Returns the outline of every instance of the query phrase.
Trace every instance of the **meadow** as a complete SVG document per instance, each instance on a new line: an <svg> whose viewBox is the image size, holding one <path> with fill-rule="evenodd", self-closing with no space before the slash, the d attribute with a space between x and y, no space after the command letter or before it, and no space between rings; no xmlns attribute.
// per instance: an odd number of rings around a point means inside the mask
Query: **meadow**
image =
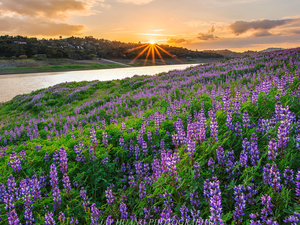
<svg viewBox="0 0 300 225"><path fill-rule="evenodd" d="M296 48L233 59L227 59L201 66L192 67L182 71L176 70L154 76L136 76L122 80L63 83L25 95L19 95L0 106L0 224L154 224L280 224L299 224L300 216L300 86L300 49Z"/></svg>

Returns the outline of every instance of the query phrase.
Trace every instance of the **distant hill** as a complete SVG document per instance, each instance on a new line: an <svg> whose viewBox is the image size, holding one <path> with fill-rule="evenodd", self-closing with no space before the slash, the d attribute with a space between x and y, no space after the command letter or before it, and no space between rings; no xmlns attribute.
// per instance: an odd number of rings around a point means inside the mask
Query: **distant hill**
<svg viewBox="0 0 300 225"><path fill-rule="evenodd" d="M268 48L264 50L258 51L262 53L263 53L275 51L282 50L286 50L283 48L276 48L270 47L272 48Z"/></svg>
<svg viewBox="0 0 300 225"><path fill-rule="evenodd" d="M248 55L253 55L263 53L275 51L280 50L284 50L284 48L275 48L271 47L260 51L252 51L250 50L242 52L235 52L227 49L221 50L205 50L202 52L211 53L219 54L225 57L242 57Z"/></svg>

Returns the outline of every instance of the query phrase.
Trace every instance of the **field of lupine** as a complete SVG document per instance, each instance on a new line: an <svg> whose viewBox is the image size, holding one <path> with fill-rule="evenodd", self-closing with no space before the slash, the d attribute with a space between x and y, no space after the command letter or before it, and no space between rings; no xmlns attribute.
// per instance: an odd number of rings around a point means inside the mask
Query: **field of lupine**
<svg viewBox="0 0 300 225"><path fill-rule="evenodd" d="M210 224L300 224L300 48L212 63L208 65L189 68L183 71L172 71L154 76L144 76L106 82L65 83L16 97L0 106L0 224L111 224L129 223L148 224Z"/></svg>

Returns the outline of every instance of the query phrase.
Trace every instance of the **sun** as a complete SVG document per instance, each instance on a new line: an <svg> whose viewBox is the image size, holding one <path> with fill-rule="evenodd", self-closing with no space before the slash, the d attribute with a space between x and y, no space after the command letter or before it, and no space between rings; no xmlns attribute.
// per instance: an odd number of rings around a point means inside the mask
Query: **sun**
<svg viewBox="0 0 300 225"><path fill-rule="evenodd" d="M155 65L155 55L157 55L165 65L166 63L161 54L159 51L159 50L165 53L181 63L182 63L177 57L167 51L157 44L152 40L147 43L144 44L128 50L123 53L127 53L138 49L144 48L143 49L130 63L131 64L135 62L138 58L144 54L146 54L146 59L145 57L144 65L146 65L146 63L150 55L152 55L152 64Z"/></svg>

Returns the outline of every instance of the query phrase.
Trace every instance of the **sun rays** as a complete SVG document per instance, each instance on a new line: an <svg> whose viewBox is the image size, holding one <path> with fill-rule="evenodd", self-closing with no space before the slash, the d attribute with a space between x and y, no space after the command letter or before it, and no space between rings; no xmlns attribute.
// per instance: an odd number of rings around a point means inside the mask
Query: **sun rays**
<svg viewBox="0 0 300 225"><path fill-rule="evenodd" d="M130 52L139 49L144 49L129 63L132 64L140 57L145 53L146 53L146 57L144 63L145 66L151 54L152 58L152 65L155 65L155 60L156 62L155 55L156 55L160 58L161 62L166 65L166 63L161 54L160 51L165 53L173 58L177 61L181 63L183 62L178 59L178 58L167 51L155 43L155 41L151 40L149 43L136 47L125 52Z"/></svg>

